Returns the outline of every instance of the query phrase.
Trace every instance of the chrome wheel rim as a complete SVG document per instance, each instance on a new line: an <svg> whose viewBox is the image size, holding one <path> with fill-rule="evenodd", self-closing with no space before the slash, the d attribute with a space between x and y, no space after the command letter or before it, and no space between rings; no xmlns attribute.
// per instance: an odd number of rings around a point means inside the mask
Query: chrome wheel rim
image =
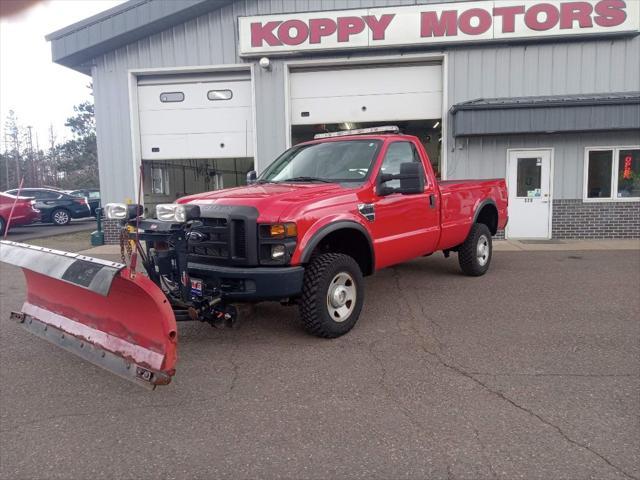
<svg viewBox="0 0 640 480"><path fill-rule="evenodd" d="M346 321L350 316L355 308L357 295L356 286L354 281L350 274L343 272L336 274L330 283L327 294L327 307L329 314L333 320L339 323Z"/></svg>
<svg viewBox="0 0 640 480"><path fill-rule="evenodd" d="M54 222L58 224L64 224L68 222L69 218L68 214L64 211L59 211L54 213Z"/></svg>
<svg viewBox="0 0 640 480"><path fill-rule="evenodd" d="M489 260L490 253L489 240L485 235L481 235L479 239L478 238L477 249L476 254L479 265L482 266L486 265Z"/></svg>

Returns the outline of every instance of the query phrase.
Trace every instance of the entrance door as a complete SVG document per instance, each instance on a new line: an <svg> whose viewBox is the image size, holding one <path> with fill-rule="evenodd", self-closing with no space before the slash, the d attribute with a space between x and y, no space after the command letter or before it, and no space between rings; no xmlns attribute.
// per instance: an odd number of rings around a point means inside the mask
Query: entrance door
<svg viewBox="0 0 640 480"><path fill-rule="evenodd" d="M506 231L507 238L538 239L551 239L551 224L550 220L551 210L551 149L543 149L541 150L511 150L508 157L507 178L509 194L509 220Z"/></svg>

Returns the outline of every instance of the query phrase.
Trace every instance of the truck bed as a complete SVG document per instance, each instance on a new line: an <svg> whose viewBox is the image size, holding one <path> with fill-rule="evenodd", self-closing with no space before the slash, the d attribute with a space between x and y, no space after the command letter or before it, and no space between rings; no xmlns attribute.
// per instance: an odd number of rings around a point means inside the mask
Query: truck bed
<svg viewBox="0 0 640 480"><path fill-rule="evenodd" d="M441 235L438 250L453 248L463 242L467 236L473 222L475 213L479 210L484 202L494 203L498 211L499 224L498 230L503 229L507 222L507 191L505 179L466 179L464 180L455 180L439 181L441 213Z"/></svg>

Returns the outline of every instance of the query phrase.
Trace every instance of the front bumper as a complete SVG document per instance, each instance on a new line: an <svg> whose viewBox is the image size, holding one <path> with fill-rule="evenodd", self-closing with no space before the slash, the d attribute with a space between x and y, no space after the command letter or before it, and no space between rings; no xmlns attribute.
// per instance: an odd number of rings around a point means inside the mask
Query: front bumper
<svg viewBox="0 0 640 480"><path fill-rule="evenodd" d="M193 262L189 262L188 267L189 274L198 277L214 279L221 290L223 298L229 300L253 302L265 300L280 300L295 297L301 294L304 274L304 268L300 266L243 268L235 267L226 267Z"/></svg>

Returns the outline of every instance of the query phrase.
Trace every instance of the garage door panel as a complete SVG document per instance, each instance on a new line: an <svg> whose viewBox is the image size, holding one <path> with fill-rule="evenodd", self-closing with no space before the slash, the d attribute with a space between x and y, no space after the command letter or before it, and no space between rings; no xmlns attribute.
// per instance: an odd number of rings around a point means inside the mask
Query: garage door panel
<svg viewBox="0 0 640 480"><path fill-rule="evenodd" d="M251 107L251 96L250 81L241 82L212 82L201 84L179 84L157 85L146 85L138 87L138 101L140 110L168 110L202 108ZM184 100L177 102L164 102L160 100L162 93L178 92L184 94ZM209 100L207 94L211 91L227 91L231 91L231 98L227 100Z"/></svg>
<svg viewBox="0 0 640 480"><path fill-rule="evenodd" d="M138 86L138 105L142 158L146 160L225 158L253 156L253 115L251 83L249 79L244 80L193 82L180 83L179 79L183 77L177 75L163 83L142 84ZM231 99L210 100L207 95L210 91L231 92ZM179 92L178 102L161 102L161 94L170 92Z"/></svg>
<svg viewBox="0 0 640 480"><path fill-rule="evenodd" d="M170 135L143 135L141 139L141 146L144 160L199 159L253 157L253 133L249 132L231 132L196 134Z"/></svg>
<svg viewBox="0 0 640 480"><path fill-rule="evenodd" d="M194 109L170 111L145 111L140 113L140 130L143 135L154 134L167 134L210 133L230 131L244 131L252 128L251 115L251 109L247 107L209 110L211 109Z"/></svg>
<svg viewBox="0 0 640 480"><path fill-rule="evenodd" d="M405 92L442 92L442 70L440 65L429 65L427 66L402 66L338 70L324 70L309 72L294 72L291 88L291 98L299 98L335 97L359 95L370 95Z"/></svg>
<svg viewBox="0 0 640 480"><path fill-rule="evenodd" d="M292 123L296 125L312 125L322 123L363 122L392 121L427 119L441 118L441 94L437 92L429 93L377 95L373 96L341 97L292 100Z"/></svg>

